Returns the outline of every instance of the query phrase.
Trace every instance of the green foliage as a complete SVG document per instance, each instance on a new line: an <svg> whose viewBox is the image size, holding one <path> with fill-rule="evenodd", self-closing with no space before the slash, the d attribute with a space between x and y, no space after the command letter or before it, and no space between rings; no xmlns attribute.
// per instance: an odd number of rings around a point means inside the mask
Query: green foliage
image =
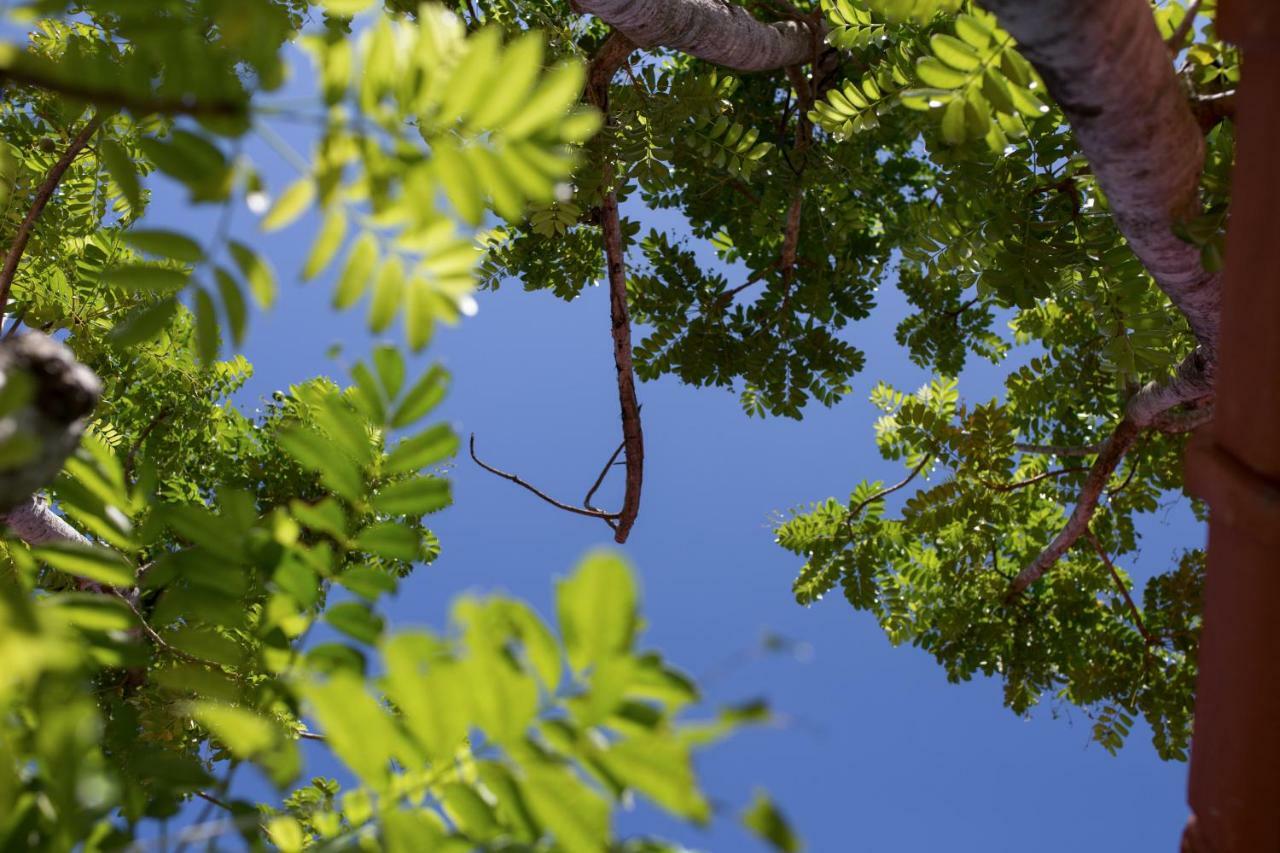
<svg viewBox="0 0 1280 853"><path fill-rule="evenodd" d="M303 278L335 273L334 306L347 310L368 296L369 327L381 332L402 316L410 349L426 346L434 326L470 313L479 259L475 227L495 218L517 228L551 210L551 234L572 232L582 211L562 196L600 116L580 103L584 65L554 26L541 32L495 10L490 26L470 28L439 5L325 2L323 20L301 0L189 0L151 5L98 0L75 5L39 2L28 46L5 45L0 66L13 83L0 110L6 246L53 165L79 134L86 138L35 227L14 283L8 310L20 322L58 334L106 386L85 440L48 491L58 510L92 544L0 542L0 647L15 663L0 682L0 836L8 847L118 849L199 797L229 813L216 832L236 831L251 849L323 847L600 850L613 845L612 811L637 795L695 824L712 816L693 772L692 753L760 716L727 714L706 724L681 721L697 687L655 652L639 649L638 588L629 566L610 554L592 555L559 586L557 632L524 603L498 597L457 600L447 633L388 632L382 606L418 565L434 561L441 548L426 519L452 502L444 467L459 449L456 434L430 419L450 385L440 366L412 376L400 348L383 344L350 367L350 385L322 375L290 386L250 417L232 399L253 369L236 351L253 308L270 310L280 284L263 248L226 236L235 206L261 211L263 231L297 227L313 209L319 215ZM286 76L282 48L291 40L307 48L322 84L316 112L323 129L309 158L287 150L270 125L299 107L263 100ZM221 207L215 232L198 236L146 218L154 172L181 184L191 204ZM241 153L248 132L279 148L302 174L276 185ZM708 137L735 154L723 164L745 175L770 149L750 132L728 127ZM300 783L305 741L336 756L353 780ZM282 794L275 803L240 800L230 778L239 764L255 764ZM5 384L5 411L25 403L20 382ZM23 449L5 445L6 465Z"/></svg>

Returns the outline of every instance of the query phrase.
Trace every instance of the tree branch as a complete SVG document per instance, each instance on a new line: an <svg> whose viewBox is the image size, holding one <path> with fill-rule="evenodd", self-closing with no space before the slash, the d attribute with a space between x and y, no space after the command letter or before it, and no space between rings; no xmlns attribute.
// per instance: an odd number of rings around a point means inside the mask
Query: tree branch
<svg viewBox="0 0 1280 853"><path fill-rule="evenodd" d="M572 0L578 11L592 14L615 28L637 45L647 49L659 47L682 52L706 61L740 71L762 71L809 63L813 57L812 27L819 27L820 37L825 34L825 24L791 21L765 23L755 18L744 8L726 0Z"/></svg>
<svg viewBox="0 0 1280 853"><path fill-rule="evenodd" d="M1118 228L1163 291L1187 319L1210 363L1216 356L1221 298L1220 274L1204 270L1198 249L1175 236L1174 224L1200 214L1199 183L1204 157L1204 140L1146 0L983 0L983 4L998 16L1000 25L1014 36L1070 122L1076 138L1110 204Z"/></svg>
<svg viewBox="0 0 1280 853"><path fill-rule="evenodd" d="M514 483L531 492L548 503L565 511L589 517L610 520L617 519L618 515L597 510L570 505L551 497L518 476L498 469L484 462L477 456L475 448L475 437L472 433L469 446L471 458L482 468L491 473Z"/></svg>
<svg viewBox="0 0 1280 853"><path fill-rule="evenodd" d="M925 456L902 480L873 494L860 502L846 513L844 524L847 532L852 536L851 522L870 504L882 500L889 495L902 489L911 483L932 460L932 456Z"/></svg>
<svg viewBox="0 0 1280 853"><path fill-rule="evenodd" d="M1007 492L1030 486L1042 481L1074 473L1079 473L1091 470L1086 467L1071 467L1044 472L1026 479L1010 483L993 483L983 480L979 480L984 487L999 492Z"/></svg>
<svg viewBox="0 0 1280 853"><path fill-rule="evenodd" d="M37 189L32 204L18 230L0 268L0 316L5 312L12 283L37 221L67 171L106 119L106 115L98 111L76 135Z"/></svg>
<svg viewBox="0 0 1280 853"><path fill-rule="evenodd" d="M643 475L644 445L632 360L631 328L627 301L625 264L616 191L610 186L613 181L613 167L608 164L605 176L606 193L601 206L601 216L607 271L610 289L611 324L626 465L626 481L623 506L617 517L614 541L624 544L639 512Z"/></svg>
<svg viewBox="0 0 1280 853"><path fill-rule="evenodd" d="M1133 618L1138 631L1148 645L1159 645L1160 641L1147 630L1141 612L1136 605L1113 562L1091 530L1085 530L1085 535L1099 557L1107 567L1117 587L1125 600Z"/></svg>
<svg viewBox="0 0 1280 853"><path fill-rule="evenodd" d="M1110 437L1104 442L1087 476L1076 505L1063 528L1040 554L1015 577L1008 590L1007 599L1013 600L1044 575L1057 561L1087 530L1101 495L1110 477L1141 432L1141 428L1130 417L1122 420Z"/></svg>

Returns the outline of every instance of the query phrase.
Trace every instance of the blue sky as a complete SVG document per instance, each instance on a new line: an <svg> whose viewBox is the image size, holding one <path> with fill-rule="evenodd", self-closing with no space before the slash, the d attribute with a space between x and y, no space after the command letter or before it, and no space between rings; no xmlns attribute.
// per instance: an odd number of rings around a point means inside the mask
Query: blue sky
<svg viewBox="0 0 1280 853"><path fill-rule="evenodd" d="M1081 849L1175 849L1184 818L1184 766L1159 761L1140 725L1118 758L1089 743L1090 721L1076 709L1041 707L1025 720L1002 708L998 681L948 685L941 669L919 650L891 647L870 616L855 612L837 596L809 609L796 606L789 590L799 562L774 544L770 521L787 508L847 492L863 477L898 480L903 468L880 460L872 441L875 412L865 398L877 379L913 389L926 380L892 339L905 307L893 287L885 287L874 315L846 332L869 358L847 401L833 409L811 408L802 422L747 419L731 392L688 388L669 378L640 386L646 443L645 493L639 522L623 551L642 576L647 642L704 682L708 707L766 697L779 716L779 724L742 733L699 758L703 786L722 811L708 830L685 828L642 806L620 817L620 831L654 832L703 850L748 851L764 848L736 825L736 814L757 787L768 787L813 851L1073 851ZM463 436L475 431L483 458L571 501L580 497L620 438L606 290L596 287L569 304L510 282L496 293L481 293L479 315L441 333L416 366L442 361L454 375L454 388L440 412ZM552 583L590 549L612 542L605 525L558 511L462 458L453 465L456 505L432 519L444 553L408 581L387 609L393 626L444 625L449 601L462 591L503 591L524 598L550 617ZM243 205L236 214L232 232L263 250L278 270L283 290L276 308L253 318L245 351L257 372L238 400L249 411L274 390L323 372L344 379L346 362L366 356L373 343L359 309L341 314L329 309L330 279L302 286L297 275L317 224L314 215L278 234L263 236ZM1200 542L1204 533L1182 506L1153 517L1138 565L1125 565L1141 578L1166 568L1174 550ZM210 217L193 215L171 188L158 182L151 220L196 229ZM256 137L246 147L276 192L297 174ZM985 367L962 376L961 391L970 402L996 395L1004 370ZM649 226L681 233L679 218L633 206L623 212ZM759 654L766 631L790 638L801 654ZM300 151L308 148L307 126L272 124ZM618 503L621 477L616 474L597 503ZM335 768L311 752L308 772L334 774ZM241 775L245 793L265 793L264 785ZM333 361L324 353L337 342L344 351ZM302 75L287 95L308 91Z"/></svg>

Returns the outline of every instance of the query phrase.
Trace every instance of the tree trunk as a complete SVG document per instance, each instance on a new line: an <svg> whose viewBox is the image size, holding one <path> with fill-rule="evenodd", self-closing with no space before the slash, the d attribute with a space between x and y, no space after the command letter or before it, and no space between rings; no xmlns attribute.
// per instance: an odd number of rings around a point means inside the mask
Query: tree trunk
<svg viewBox="0 0 1280 853"><path fill-rule="evenodd" d="M1198 249L1173 235L1174 223L1199 214L1198 185L1204 159L1204 143L1199 124L1176 77L1167 47L1157 31L1148 0L981 0L1011 34L1044 80L1049 92L1064 111L1110 205L1120 231L1161 288L1187 318L1211 365L1216 359L1220 306L1220 275L1204 271Z"/></svg>
<svg viewBox="0 0 1280 853"><path fill-rule="evenodd" d="M576 0L574 5L579 11L593 14L644 48L660 47L685 53L712 63L740 71L761 71L808 63L823 47L821 22L811 26L797 21L762 23L743 8L725 0Z"/></svg>

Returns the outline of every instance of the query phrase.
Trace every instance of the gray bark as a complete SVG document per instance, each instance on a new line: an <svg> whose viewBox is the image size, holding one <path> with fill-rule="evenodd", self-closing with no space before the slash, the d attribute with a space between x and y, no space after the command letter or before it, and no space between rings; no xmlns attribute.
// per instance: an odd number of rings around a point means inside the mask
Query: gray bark
<svg viewBox="0 0 1280 853"><path fill-rule="evenodd" d="M2 515L3 522L10 533L29 545L34 546L63 542L71 542L88 544L88 540L52 510L44 500L36 496L32 496L23 503Z"/></svg>
<svg viewBox="0 0 1280 853"><path fill-rule="evenodd" d="M0 413L0 443L32 444L35 449L6 464L0 462L0 522L29 544L84 539L34 495L54 479L68 456L76 449L90 414L101 393L101 384L94 374L78 362L67 348L47 336L32 333L0 342L0 389L27 386L19 405L11 411Z"/></svg>
<svg viewBox="0 0 1280 853"><path fill-rule="evenodd" d="M1198 185L1205 153L1201 130L1173 68L1168 49L1157 31L1148 0L981 0L1011 34L1044 80L1049 92L1063 110L1109 202L1119 229L1155 280L1186 317L1211 363L1216 356L1220 307L1220 275L1203 270L1198 250L1173 234L1174 223L1199 213Z"/></svg>
<svg viewBox="0 0 1280 853"><path fill-rule="evenodd" d="M821 24L816 32L804 23L794 21L767 23L758 20L743 8L727 0L575 0L577 10L594 15L618 30L641 48L659 47L682 52L706 61L740 71L762 71L809 63L823 46Z"/></svg>

